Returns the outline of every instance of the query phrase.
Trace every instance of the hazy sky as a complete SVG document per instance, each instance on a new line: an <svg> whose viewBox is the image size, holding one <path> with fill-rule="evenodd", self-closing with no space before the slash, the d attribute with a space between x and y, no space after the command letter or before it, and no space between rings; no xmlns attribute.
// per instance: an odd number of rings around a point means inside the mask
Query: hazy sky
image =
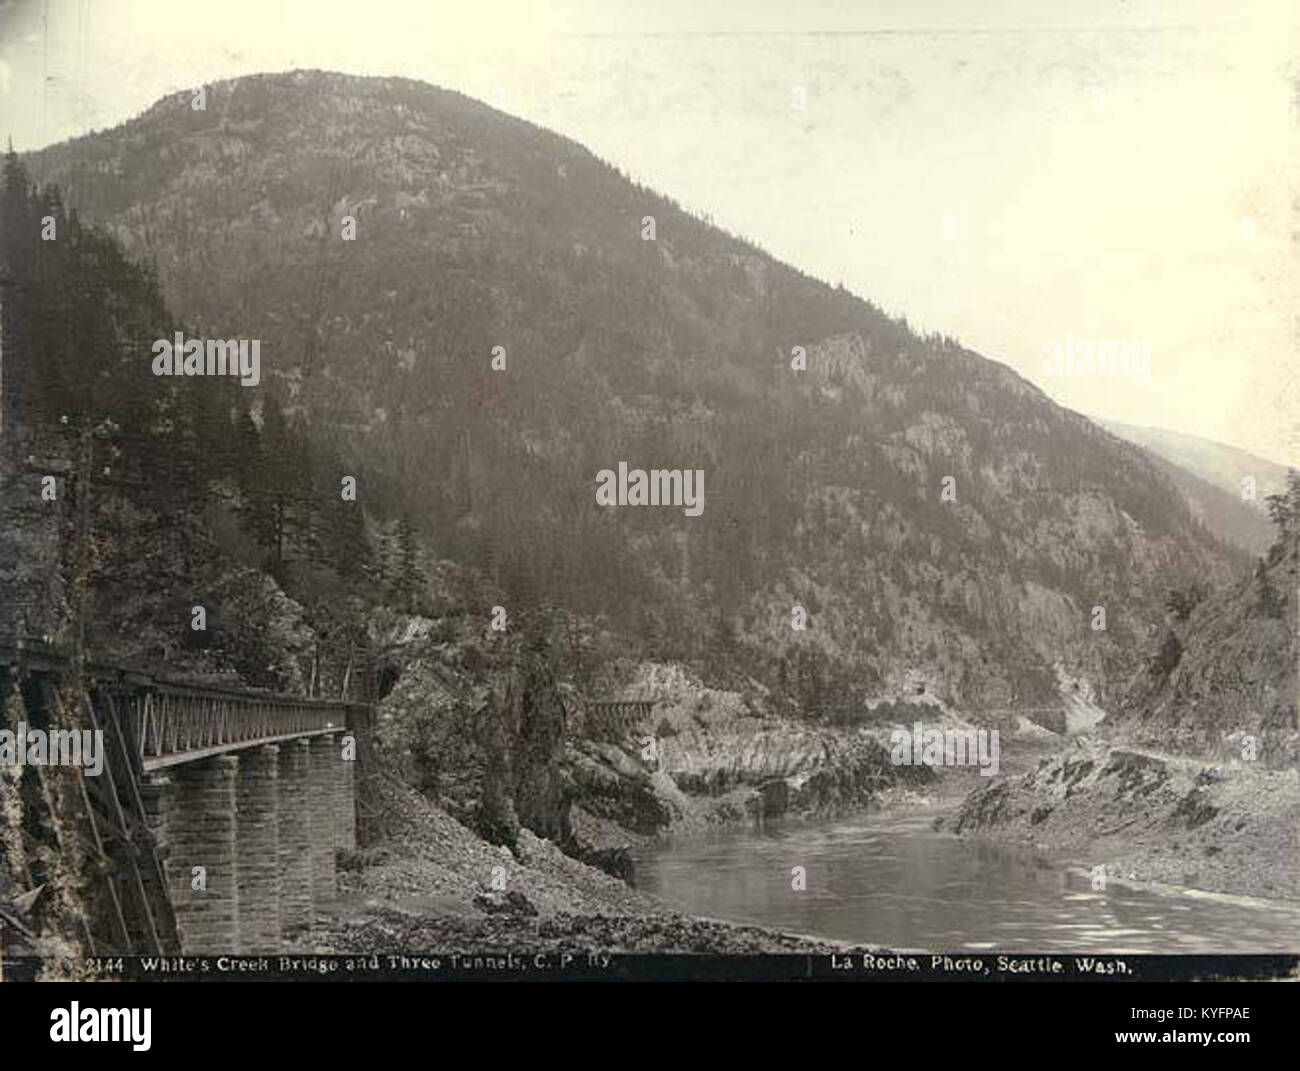
<svg viewBox="0 0 1300 1071"><path fill-rule="evenodd" d="M1297 267L1300 64L1294 3L1271 0L1051 3L1046 0L702 3L698 0L361 3L0 0L0 130L25 151L130 119L165 94L249 72L307 67L413 77L466 92L576 139L629 174L810 273L859 293L922 329L942 331L1032 379L1062 403L1093 415L1187 431L1300 465L1300 271ZM1047 376L1043 370L1050 343L1134 339L1150 347L1150 383L1127 376Z"/></svg>

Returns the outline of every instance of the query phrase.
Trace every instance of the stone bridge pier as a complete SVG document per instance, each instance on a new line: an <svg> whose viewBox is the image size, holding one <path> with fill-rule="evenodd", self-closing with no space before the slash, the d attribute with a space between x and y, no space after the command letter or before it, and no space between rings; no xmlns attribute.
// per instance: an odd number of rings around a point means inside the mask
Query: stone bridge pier
<svg viewBox="0 0 1300 1071"><path fill-rule="evenodd" d="M337 896L336 850L357 847L353 760L344 757L344 728L249 746L148 771L141 784L142 802L158 846L184 954L255 954L276 952L292 944L312 925L314 908Z"/></svg>

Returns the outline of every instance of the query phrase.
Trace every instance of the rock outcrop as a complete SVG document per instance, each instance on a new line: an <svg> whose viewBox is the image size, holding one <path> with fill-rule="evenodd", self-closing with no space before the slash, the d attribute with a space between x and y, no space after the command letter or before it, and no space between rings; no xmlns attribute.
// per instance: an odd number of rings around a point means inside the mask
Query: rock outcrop
<svg viewBox="0 0 1300 1071"><path fill-rule="evenodd" d="M1211 760L1110 744L1094 737L1079 739L1023 776L998 780L969 794L953 821L952 830L1031 847L1067 859L1091 871L1100 866L1107 878L1157 882L1219 892L1285 899L1300 899L1300 776L1295 769L1268 769L1251 760Z"/></svg>

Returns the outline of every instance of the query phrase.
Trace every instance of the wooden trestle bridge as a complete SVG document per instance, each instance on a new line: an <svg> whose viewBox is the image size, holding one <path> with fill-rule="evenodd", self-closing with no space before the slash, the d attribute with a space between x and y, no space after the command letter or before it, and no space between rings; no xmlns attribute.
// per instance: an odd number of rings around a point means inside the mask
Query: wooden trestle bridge
<svg viewBox="0 0 1300 1071"><path fill-rule="evenodd" d="M75 729L103 732L103 767L98 773L75 766L52 782L50 767L27 764L17 781L30 829L54 829L59 853L66 851L69 788L77 823L88 828L93 880L82 936L90 954L266 953L280 951L310 927L315 907L336 897L335 853L356 847L357 820L355 758L369 756L372 704L304 698L182 682L123 665L86 661L78 668L67 655L43 644L0 638L0 709L32 730ZM583 703L585 731L612 740L648 728L654 700L615 699ZM37 853L28 852L19 896L34 902L51 877ZM0 923L33 938L23 921L0 903Z"/></svg>
<svg viewBox="0 0 1300 1071"><path fill-rule="evenodd" d="M646 699L593 700L586 704L585 730L588 735L596 738L617 739L641 727L647 727L653 709L658 701Z"/></svg>
<svg viewBox="0 0 1300 1071"><path fill-rule="evenodd" d="M88 825L95 870L102 874L82 933L91 954L176 953L183 951L275 951L287 930L309 924L312 901L333 894L335 848L356 847L352 763L339 761L338 738L368 731L372 709L369 704L303 698L181 682L120 665L86 661L78 674L67 656L44 644L0 640L0 710L7 710L16 692L27 729L77 728L103 732L104 764L98 777L74 767L72 775ZM47 767L26 766L21 784L26 797L51 810ZM190 893L191 862L204 867L210 894L200 906ZM47 880L37 864L28 863L27 884L34 893ZM11 913L9 925L23 928Z"/></svg>

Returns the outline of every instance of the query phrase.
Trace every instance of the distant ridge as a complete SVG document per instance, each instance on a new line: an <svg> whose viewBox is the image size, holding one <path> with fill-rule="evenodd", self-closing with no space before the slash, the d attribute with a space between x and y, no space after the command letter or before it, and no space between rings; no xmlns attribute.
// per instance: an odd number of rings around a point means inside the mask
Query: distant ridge
<svg viewBox="0 0 1300 1071"><path fill-rule="evenodd" d="M1279 493L1285 488L1287 470L1284 466L1231 446L1184 433L1099 419L1098 423L1114 434L1147 450L1161 464L1188 501L1194 513L1217 537L1258 555L1268 549L1277 534L1267 516L1265 501L1267 496ZM1242 498L1243 480L1248 477L1256 481L1254 502Z"/></svg>
<svg viewBox="0 0 1300 1071"><path fill-rule="evenodd" d="M1285 489L1287 467L1280 463L1260 457L1242 449L1186 433L1148 426L1138 426L1110 420L1094 418L1102 426L1119 436L1146 448L1204 480L1239 498L1242 478L1246 476L1256 477L1261 503L1265 496L1280 493Z"/></svg>

